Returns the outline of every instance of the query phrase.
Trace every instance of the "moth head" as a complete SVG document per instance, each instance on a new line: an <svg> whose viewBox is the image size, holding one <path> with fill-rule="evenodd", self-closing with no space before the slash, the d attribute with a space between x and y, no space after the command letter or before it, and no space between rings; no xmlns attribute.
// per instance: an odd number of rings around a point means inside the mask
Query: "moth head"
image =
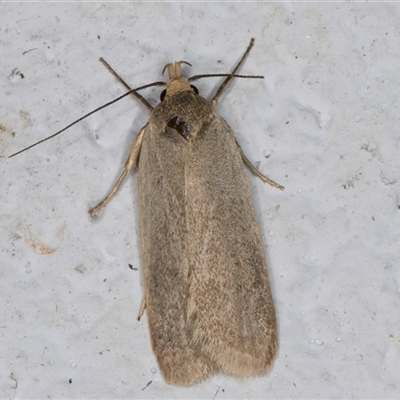
<svg viewBox="0 0 400 400"><path fill-rule="evenodd" d="M190 66L192 65L185 61L177 61L179 62L169 63L163 68L163 74L167 68L168 71L169 79L166 85L166 89L162 92L160 97L162 102L165 97L169 97L181 92L190 92L198 94L197 88L189 83L188 79L182 77L181 70L181 64L186 64Z"/></svg>

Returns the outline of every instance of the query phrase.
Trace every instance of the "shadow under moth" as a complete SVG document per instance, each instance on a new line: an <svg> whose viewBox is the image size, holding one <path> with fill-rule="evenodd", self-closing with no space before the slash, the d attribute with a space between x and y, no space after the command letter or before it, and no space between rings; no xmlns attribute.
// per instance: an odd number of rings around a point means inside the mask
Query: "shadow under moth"
<svg viewBox="0 0 400 400"><path fill-rule="evenodd" d="M235 77L249 77L235 74L245 60L254 43L253 38L245 53L231 74L200 75L187 79L181 76L182 61L166 65L169 76L168 82L158 82L127 92L141 101L151 112L148 123L142 128L132 146L121 177L105 199L89 212L95 217L115 194L126 176L134 167L138 167L138 187L141 251L145 294L139 317L147 310L152 346L165 381L170 384L184 386L196 384L212 374L221 373L240 378L264 375L270 370L278 345L276 318L260 231L256 218L249 185L244 166L264 181L280 189L284 188L260 173L244 155L231 129L216 111L219 98ZM210 76L226 76L211 102L200 96L191 81ZM154 108L136 91L153 85L166 86L161 96L161 102ZM50 137L55 136L94 112L92 112ZM128 85L107 66L129 90Z"/></svg>

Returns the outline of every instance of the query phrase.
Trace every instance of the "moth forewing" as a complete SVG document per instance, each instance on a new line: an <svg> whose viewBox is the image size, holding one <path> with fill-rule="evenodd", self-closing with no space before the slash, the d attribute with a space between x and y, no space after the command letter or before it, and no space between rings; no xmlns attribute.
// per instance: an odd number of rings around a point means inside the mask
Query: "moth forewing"
<svg viewBox="0 0 400 400"><path fill-rule="evenodd" d="M189 255L189 298L188 327L192 341L198 350L208 355L218 366L222 372L239 377L261 375L268 372L277 347L276 320L266 266L263 247L251 197L250 188L241 158L233 134L222 118L215 114L212 122L204 133L204 138L194 146L192 161L188 169L189 178L194 184L188 187L187 200L190 209L187 215L189 233L188 237ZM208 157L213 158L211 164Z"/></svg>
<svg viewBox="0 0 400 400"><path fill-rule="evenodd" d="M152 344L162 372L167 382L176 385L190 385L203 379L210 373L217 369L206 356L196 352L190 344L190 338L187 334L187 307L189 266L186 247L189 233L186 215L186 171L189 157L187 140L166 126L165 122L160 125L160 116L153 119L152 115L142 143L139 165L139 204L140 228L146 304ZM155 115L162 111L156 106ZM169 115L165 114L162 121L166 121ZM168 98L163 105L168 104Z"/></svg>

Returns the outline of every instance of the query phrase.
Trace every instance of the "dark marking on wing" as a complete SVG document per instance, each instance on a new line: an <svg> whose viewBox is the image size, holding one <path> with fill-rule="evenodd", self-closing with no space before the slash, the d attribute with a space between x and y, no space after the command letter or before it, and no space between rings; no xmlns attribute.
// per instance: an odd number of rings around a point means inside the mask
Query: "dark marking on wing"
<svg viewBox="0 0 400 400"><path fill-rule="evenodd" d="M167 123L167 126L174 129L187 140L189 139L190 135L190 127L186 122L186 121L179 117L177 116L173 116L175 117L170 118Z"/></svg>

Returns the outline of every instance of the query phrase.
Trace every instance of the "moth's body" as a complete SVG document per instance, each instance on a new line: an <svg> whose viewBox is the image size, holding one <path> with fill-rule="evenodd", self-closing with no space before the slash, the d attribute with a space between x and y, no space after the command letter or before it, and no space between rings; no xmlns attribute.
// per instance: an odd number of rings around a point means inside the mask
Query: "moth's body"
<svg viewBox="0 0 400 400"><path fill-rule="evenodd" d="M94 216L114 196L127 174L137 165L139 172L139 207L142 263L144 274L145 298L140 314L147 308L152 345L166 382L175 385L190 385L201 381L211 374L220 372L240 378L263 375L268 372L277 350L277 326L261 236L254 210L244 164L256 175L273 186L284 188L258 172L242 152L231 129L215 110L218 99L246 57L254 43L253 38L242 59L220 87L211 103L198 95L187 79L181 77L181 61L167 65L170 79L166 84L165 99L154 108L140 96L136 96L151 110L149 122L142 128L133 144L123 172L111 192L90 213Z"/></svg>
<svg viewBox="0 0 400 400"><path fill-rule="evenodd" d="M139 173L139 202L140 228L146 304L153 348L166 381L176 385L191 385L218 371L238 377L267 374L277 349L277 337L275 316L260 233L254 211L249 185L234 134L209 101L196 94L185 78L173 78L167 86L166 98L154 109L144 130L138 165ZM179 126L171 125L171 120L180 122Z"/></svg>

